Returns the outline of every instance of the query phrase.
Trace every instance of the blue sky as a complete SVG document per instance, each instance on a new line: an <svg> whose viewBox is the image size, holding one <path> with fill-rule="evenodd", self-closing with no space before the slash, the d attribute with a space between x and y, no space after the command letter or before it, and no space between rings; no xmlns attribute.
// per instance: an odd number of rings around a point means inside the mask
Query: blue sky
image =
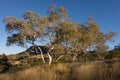
<svg viewBox="0 0 120 80"><path fill-rule="evenodd" d="M46 12L50 4L54 4L58 7L62 6L68 9L68 17L72 19L74 22L78 22L82 23L87 20L88 17L93 16L95 17L95 22L97 22L99 24L101 31L105 33L109 30L116 32L118 35L113 39L115 39L115 43L106 43L112 48L119 43L120 43L120 24L120 0L0 0L0 54L5 53L5 54L18 53L25 50L26 49L17 46L13 46L7 47L6 45L6 41L7 35L5 31L3 20L6 16L14 16L18 18L22 18L22 15L25 11L30 10L39 13L41 15L47 15Z"/></svg>

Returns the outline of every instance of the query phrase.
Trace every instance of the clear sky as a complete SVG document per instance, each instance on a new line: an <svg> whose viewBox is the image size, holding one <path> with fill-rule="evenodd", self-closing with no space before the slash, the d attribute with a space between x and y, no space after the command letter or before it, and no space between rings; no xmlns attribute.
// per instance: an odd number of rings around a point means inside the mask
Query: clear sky
<svg viewBox="0 0 120 80"><path fill-rule="evenodd" d="M95 17L95 20L100 26L101 31L105 33L109 30L116 32L118 35L113 39L115 39L115 43L106 43L112 47L110 48L112 48L119 43L120 43L120 9L120 0L0 0L0 54L5 53L5 54L18 53L25 50L26 49L17 46L13 46L7 47L6 45L6 41L7 35L5 31L4 23L2 22L5 17L8 16L14 16L18 18L22 18L22 15L25 11L30 10L31 10L38 13L42 15L47 15L46 12L50 4L55 4L57 7L62 6L68 9L68 15L73 21L82 23L87 20L88 17L93 16Z"/></svg>

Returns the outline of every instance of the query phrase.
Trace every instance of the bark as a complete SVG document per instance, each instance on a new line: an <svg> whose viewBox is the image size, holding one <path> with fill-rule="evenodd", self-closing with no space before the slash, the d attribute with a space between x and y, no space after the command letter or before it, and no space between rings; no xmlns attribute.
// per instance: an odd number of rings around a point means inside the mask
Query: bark
<svg viewBox="0 0 120 80"><path fill-rule="evenodd" d="M51 65L52 59L51 54L50 56L49 51L47 54L49 58L49 65Z"/></svg>
<svg viewBox="0 0 120 80"><path fill-rule="evenodd" d="M73 56L73 60L71 61L75 62L76 58L76 56Z"/></svg>
<svg viewBox="0 0 120 80"><path fill-rule="evenodd" d="M62 55L60 56L56 59L56 62L64 56L65 55Z"/></svg>
<svg viewBox="0 0 120 80"><path fill-rule="evenodd" d="M51 65L52 60L52 56L48 53L53 49L54 49L55 46L53 46L48 50L47 54L49 58L49 65Z"/></svg>
<svg viewBox="0 0 120 80"><path fill-rule="evenodd" d="M41 48L38 47L38 48L41 52L41 56L44 64L45 64L45 60L43 54L43 50L42 52Z"/></svg>

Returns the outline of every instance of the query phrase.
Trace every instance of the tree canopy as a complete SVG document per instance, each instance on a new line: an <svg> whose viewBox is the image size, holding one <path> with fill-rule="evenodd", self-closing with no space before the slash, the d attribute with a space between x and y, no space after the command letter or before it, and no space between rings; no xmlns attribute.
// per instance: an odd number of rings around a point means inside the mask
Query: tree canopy
<svg viewBox="0 0 120 80"><path fill-rule="evenodd" d="M15 44L19 46L26 46L26 43L30 43L30 44L34 45L34 42L40 37L44 34L45 30L45 28L49 27L49 23L48 19L44 16L41 16L37 13L30 11L26 11L23 15L22 19L19 19L15 17L11 17L11 16L5 18L4 21L5 25L6 24L5 28L6 26L6 31L9 35L7 38L7 45L9 46L13 44Z"/></svg>
<svg viewBox="0 0 120 80"><path fill-rule="evenodd" d="M112 41L114 36L116 35L116 33L111 31L107 33L103 33L100 29L98 24L95 22L94 21L92 17L91 17L84 23L83 24L72 21L72 19L70 20L67 13L67 9L63 7L58 7L57 9L56 5L52 4L48 9L47 14L49 15L45 16L42 16L39 14L35 12L31 11L27 11L23 14L22 18L18 18L10 16L5 18L4 20L6 31L8 34L7 41L7 45L9 46L13 44L15 44L18 46L23 46L21 47L27 46L28 43L34 45L36 41L40 42L44 42L43 38L45 38L47 41L48 44L49 42L53 45L54 44L65 47L75 49L73 50L79 51L81 50L87 52L85 51L92 50L103 50L103 51L108 49L108 46L106 45L106 41ZM37 45L39 45L38 43Z"/></svg>

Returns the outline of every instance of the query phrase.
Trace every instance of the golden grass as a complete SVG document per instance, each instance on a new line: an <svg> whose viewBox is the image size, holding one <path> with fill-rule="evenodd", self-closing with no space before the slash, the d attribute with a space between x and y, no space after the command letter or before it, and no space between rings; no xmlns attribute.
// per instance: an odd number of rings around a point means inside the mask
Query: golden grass
<svg viewBox="0 0 120 80"><path fill-rule="evenodd" d="M120 71L119 66L120 68L120 63L119 61L117 62L112 62L114 63L108 62L97 62L81 63L83 64L79 63L66 63L52 64L51 66L45 65L35 67L21 71L13 73L8 73L0 74L0 80L120 80Z"/></svg>

